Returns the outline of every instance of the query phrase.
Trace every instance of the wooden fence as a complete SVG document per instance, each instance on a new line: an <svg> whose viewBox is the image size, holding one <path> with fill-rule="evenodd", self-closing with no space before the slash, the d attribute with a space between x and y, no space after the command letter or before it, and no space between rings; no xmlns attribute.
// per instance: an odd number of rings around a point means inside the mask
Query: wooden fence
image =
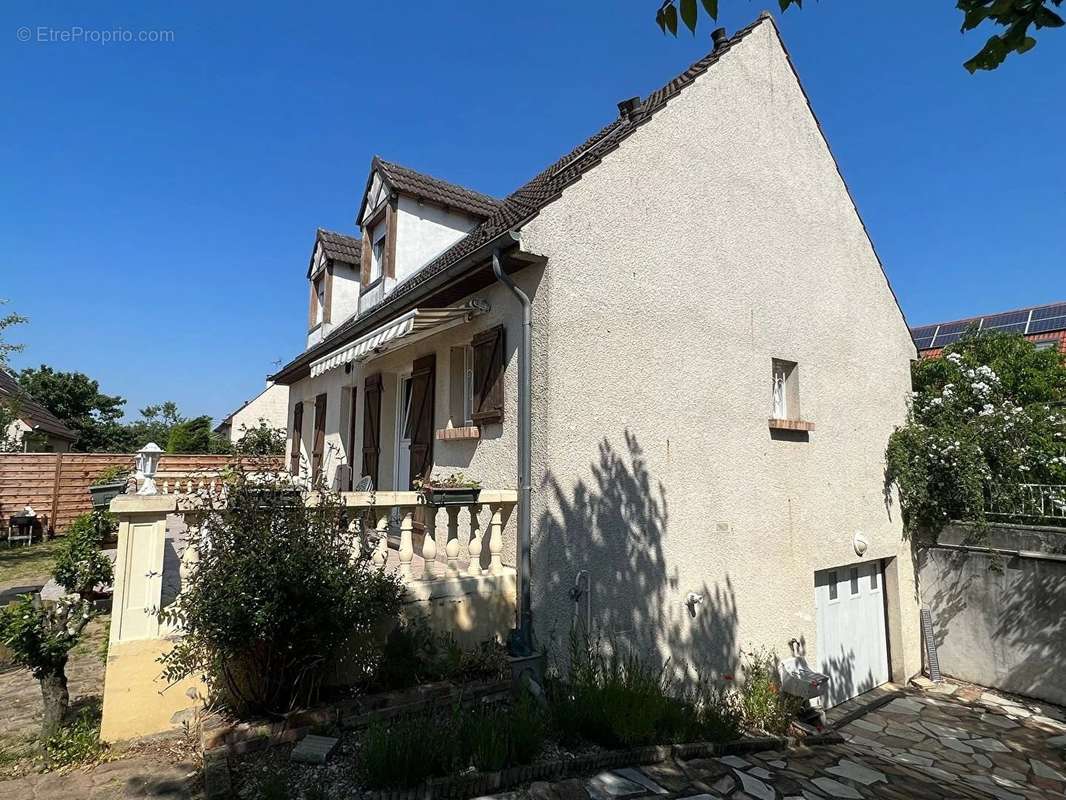
<svg viewBox="0 0 1066 800"><path fill-rule="evenodd" d="M136 456L127 454L47 453L0 453L0 521L30 504L39 515L48 515L49 529L63 533L75 517L92 509L88 487L104 470L116 466L133 468ZM233 460L231 455L163 455L157 473L157 480L197 480L206 475L216 474ZM281 469L283 459L269 459L272 469Z"/></svg>

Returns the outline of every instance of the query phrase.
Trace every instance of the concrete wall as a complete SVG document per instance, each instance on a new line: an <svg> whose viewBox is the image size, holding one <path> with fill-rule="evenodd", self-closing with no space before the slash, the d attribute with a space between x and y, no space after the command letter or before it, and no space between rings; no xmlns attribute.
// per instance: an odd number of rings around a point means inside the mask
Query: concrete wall
<svg viewBox="0 0 1066 800"><path fill-rule="evenodd" d="M1066 529L995 525L980 545L1009 550L1031 551L1031 556L996 555L939 547L924 548L919 555L922 604L930 609L942 673L981 685L1066 705L1066 682L1063 678L1063 665L1066 660ZM976 541L971 528L954 526L940 534L939 544L963 544Z"/></svg>
<svg viewBox="0 0 1066 800"><path fill-rule="evenodd" d="M784 656L794 638L811 663L818 663L813 572L860 561L885 558L893 677L900 681L920 670L917 593L910 547L903 539L895 498L884 494L883 453L889 434L905 417L914 347L898 306L771 23L765 23L522 229L522 249L548 257L547 268L529 267L515 277L534 298L534 604L540 642L562 649L575 612L567 593L581 569L591 571L593 617L610 635L659 654L721 670L731 669L741 646L766 645ZM514 486L517 312L508 294L494 288L482 294L492 303L492 314L354 369L336 370L293 386L292 402L330 392L329 438L344 449L337 398L369 371L386 370L382 433L384 474L391 474L396 375L424 351L438 353L436 425L446 424L447 348L501 318L507 326L506 417L476 442L436 443L436 471L459 469L493 487ZM798 363L802 414L818 427L811 435L771 433L771 362L775 357ZM870 546L861 559L852 548L855 531L863 531ZM684 603L690 591L705 598L692 615ZM506 563L513 549L513 522L507 533Z"/></svg>
<svg viewBox="0 0 1066 800"><path fill-rule="evenodd" d="M230 440L235 443L243 436L242 425L249 429L257 427L262 419L271 427L286 430L288 426L288 403L289 387L279 384L270 384L256 397L232 415L229 434Z"/></svg>
<svg viewBox="0 0 1066 800"><path fill-rule="evenodd" d="M896 508L884 496L883 453L889 434L905 417L914 348L901 312L771 23L763 24L522 229L522 247L549 258L537 296L534 549L537 626L540 637L565 637L574 609L566 594L580 569L591 571L594 617L614 635L661 654L724 669L743 645L764 645L787 655L789 639L798 639L810 663L818 664L813 572L872 558L892 559L893 663L897 679L919 670L918 619L912 562ZM770 433L771 362L775 357L798 363L802 414L818 428L808 436ZM870 547L860 560L851 543L856 530L864 531ZM690 591L706 598L693 617L684 604Z"/></svg>

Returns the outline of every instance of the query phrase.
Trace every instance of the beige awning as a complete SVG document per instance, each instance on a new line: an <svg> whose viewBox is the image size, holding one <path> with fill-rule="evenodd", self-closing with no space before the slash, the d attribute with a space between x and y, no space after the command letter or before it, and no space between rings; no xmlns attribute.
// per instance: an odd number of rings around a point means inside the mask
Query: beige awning
<svg viewBox="0 0 1066 800"><path fill-rule="evenodd" d="M311 363L310 374L315 377L349 362L360 362L369 360L386 352L400 348L420 339L464 322L488 309L487 304L472 302L461 307L437 309L415 309L404 314L350 343Z"/></svg>

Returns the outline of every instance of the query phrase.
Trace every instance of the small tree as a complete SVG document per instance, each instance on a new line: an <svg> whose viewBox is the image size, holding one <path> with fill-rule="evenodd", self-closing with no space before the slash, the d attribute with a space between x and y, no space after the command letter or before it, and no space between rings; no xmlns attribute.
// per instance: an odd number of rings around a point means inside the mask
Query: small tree
<svg viewBox="0 0 1066 800"><path fill-rule="evenodd" d="M990 493L1009 503L1012 491L1020 493L1023 483L1066 483L1066 363L1055 349L1039 351L1020 335L994 334L970 335L947 347L941 357L920 360L913 366L913 398L907 423L891 435L886 453L886 479L898 486L905 526L908 533L934 536L951 520L966 520L984 528L986 496Z"/></svg>
<svg viewBox="0 0 1066 800"><path fill-rule="evenodd" d="M302 495L287 484L257 477L237 463L224 500L207 509L200 524L190 529L189 545L199 556L190 563L188 576L175 603L162 616L185 633L163 660L165 677L172 680L205 674L216 698L241 714L283 714L298 706L315 702L324 676L341 659L370 675L375 665L381 635L398 616L402 593L399 579L373 566L365 543L349 531L345 510L337 494Z"/></svg>
<svg viewBox="0 0 1066 800"><path fill-rule="evenodd" d="M98 585L111 583L113 579L113 569L110 559L99 549L104 533L116 527L113 515L107 512L91 512L79 516L72 523L60 546L53 573L56 581L70 593L85 597Z"/></svg>
<svg viewBox="0 0 1066 800"><path fill-rule="evenodd" d="M272 428L265 419L260 419L257 425L252 427L243 424L240 429L240 437L236 443L235 450L242 455L255 456L284 455L286 445L286 429Z"/></svg>
<svg viewBox="0 0 1066 800"><path fill-rule="evenodd" d="M69 694L65 670L70 651L77 643L83 630L92 617L91 605L82 599L70 597L63 598L54 604L45 604L38 598L27 595L0 611L0 639L11 651L16 662L29 670L40 683L44 705L42 733L46 739L59 731L69 707Z"/></svg>

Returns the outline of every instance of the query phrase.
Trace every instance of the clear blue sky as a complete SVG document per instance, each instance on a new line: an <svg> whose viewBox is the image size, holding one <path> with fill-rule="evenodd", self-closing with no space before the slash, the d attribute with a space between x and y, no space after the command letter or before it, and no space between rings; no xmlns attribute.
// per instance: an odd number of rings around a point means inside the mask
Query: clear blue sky
<svg viewBox="0 0 1066 800"><path fill-rule="evenodd" d="M84 371L127 399L130 414L149 403L173 398L186 413L222 416L256 393L276 360L288 360L302 349L306 319L305 270L316 225L350 232L372 153L502 197L613 117L617 100L659 87L709 48L710 24L704 19L696 36L662 37L652 21L656 0L556 0L528 3L470 0L391 2L56 2L13 0L0 9L0 74L4 112L0 118L0 295L32 321L12 337L27 346L13 363ZM1066 298L1063 233L1066 32L1044 31L1035 50L990 74L969 75L960 66L988 34L961 35L951 0L826 1L779 16L783 34L911 324ZM19 26L173 31L173 43L18 42ZM723 24L731 31L753 19L772 0L721 0Z"/></svg>

